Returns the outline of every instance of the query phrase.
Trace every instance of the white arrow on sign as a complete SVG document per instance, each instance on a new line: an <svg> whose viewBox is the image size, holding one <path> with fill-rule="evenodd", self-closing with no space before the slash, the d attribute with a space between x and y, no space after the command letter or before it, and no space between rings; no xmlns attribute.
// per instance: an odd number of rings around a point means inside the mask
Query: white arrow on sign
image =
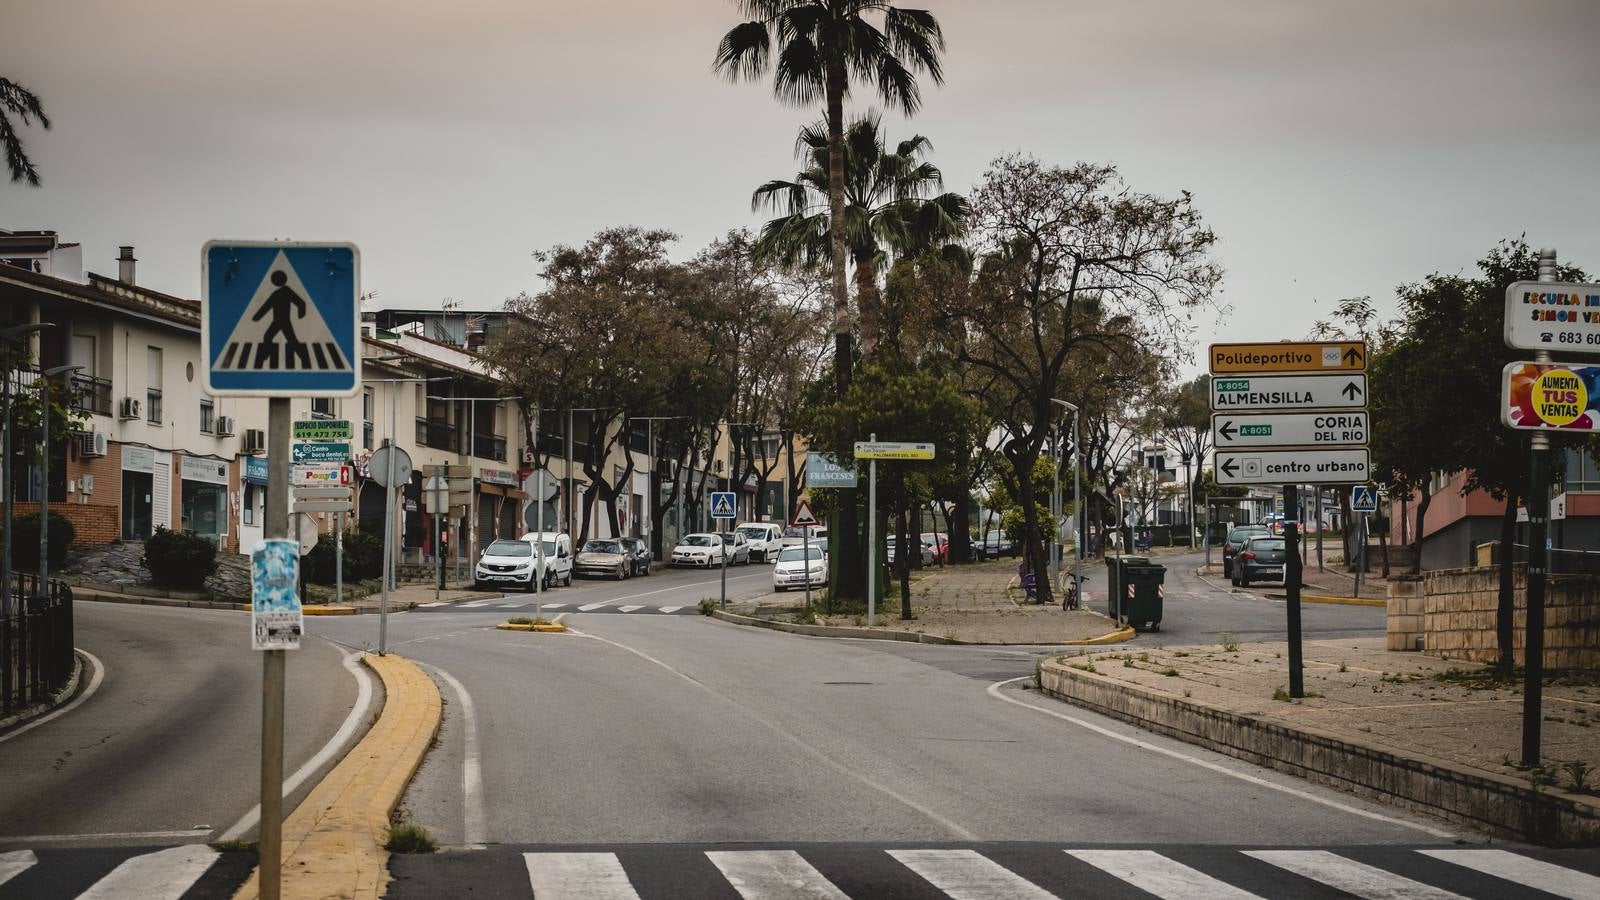
<svg viewBox="0 0 1600 900"><path fill-rule="evenodd" d="M1366 446L1370 436L1368 412L1356 411L1304 413L1263 413L1249 414L1217 413L1212 416L1213 444L1220 449L1255 447L1338 446Z"/></svg>
<svg viewBox="0 0 1600 900"><path fill-rule="evenodd" d="M1367 403L1367 378L1363 373L1268 376L1217 376L1212 379L1211 406L1214 412L1238 412L1272 410L1302 410L1363 408Z"/></svg>
<svg viewBox="0 0 1600 900"><path fill-rule="evenodd" d="M1370 462L1368 449L1328 449L1215 451L1216 481L1222 484L1335 484L1364 483L1370 480Z"/></svg>

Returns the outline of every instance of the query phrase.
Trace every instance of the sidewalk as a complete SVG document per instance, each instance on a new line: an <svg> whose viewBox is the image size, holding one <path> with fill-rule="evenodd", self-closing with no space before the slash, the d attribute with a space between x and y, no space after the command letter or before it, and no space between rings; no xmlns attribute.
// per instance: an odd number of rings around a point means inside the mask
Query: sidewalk
<svg viewBox="0 0 1600 900"><path fill-rule="evenodd" d="M875 625L867 627L865 614L805 617L800 615L804 600L802 592L767 594L731 605L731 612L775 620L846 629L852 637L870 637L873 633L910 632L949 642L979 644L1068 644L1085 642L1115 634L1122 639L1120 626L1102 614L1087 610L1063 611L1059 605L1045 606L1025 603L1017 581L1015 561L1003 560L965 565L927 568L911 574L912 620L901 620L898 588L879 600ZM819 597L813 596L813 611L824 609Z"/></svg>
<svg viewBox="0 0 1600 900"><path fill-rule="evenodd" d="M1518 769L1522 732L1521 682L1496 683L1485 666L1384 649L1384 638L1304 642L1304 700L1289 700L1285 643L1168 647L1067 656L1046 664L1045 687L1049 692L1162 732L1340 787L1400 799L1478 826L1534 839L1569 842L1600 841L1600 795L1573 791L1575 771L1593 791L1600 781L1600 677L1575 675L1546 682L1543 698L1542 770Z"/></svg>

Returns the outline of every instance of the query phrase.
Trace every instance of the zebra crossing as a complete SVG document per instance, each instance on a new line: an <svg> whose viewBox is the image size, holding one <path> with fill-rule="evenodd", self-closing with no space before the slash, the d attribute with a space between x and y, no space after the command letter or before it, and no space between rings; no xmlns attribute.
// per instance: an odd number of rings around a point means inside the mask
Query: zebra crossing
<svg viewBox="0 0 1600 900"><path fill-rule="evenodd" d="M110 848L32 849L0 851L0 899L57 900L205 900L229 898L246 881L255 864L253 852L220 852L202 843L157 849L114 847Z"/></svg>
<svg viewBox="0 0 1600 900"><path fill-rule="evenodd" d="M1051 900L1081 897L1156 897L1165 900L1253 900L1257 898L1359 897L1368 900L1459 900L1463 898L1600 897L1600 856L1592 852L1527 849L1351 847L1334 849L1170 848L1079 848L1034 844L994 844L975 847L888 847L821 845L766 849L638 845L608 849L551 848L520 852L507 848L391 858L391 898L428 898L459 895L469 883L476 895L547 900L646 900L671 897L722 898L744 900L915 898L962 900Z"/></svg>
<svg viewBox="0 0 1600 900"><path fill-rule="evenodd" d="M541 611L545 613L593 613L659 615L700 615L698 605L671 605L657 606L627 603L623 600L608 600L585 603L571 602L537 602L531 594L473 601L459 604L441 603L437 604L429 603L418 607L418 612L481 611L500 613L508 611Z"/></svg>

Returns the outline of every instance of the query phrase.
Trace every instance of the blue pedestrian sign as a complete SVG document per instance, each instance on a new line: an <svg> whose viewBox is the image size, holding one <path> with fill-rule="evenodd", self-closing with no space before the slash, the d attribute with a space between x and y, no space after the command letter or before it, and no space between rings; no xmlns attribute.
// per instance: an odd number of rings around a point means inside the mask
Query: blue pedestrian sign
<svg viewBox="0 0 1600 900"><path fill-rule="evenodd" d="M360 390L359 253L353 244L312 244L293 242L211 242L203 248L202 340L206 388L211 395L258 396L352 396Z"/></svg>
<svg viewBox="0 0 1600 900"><path fill-rule="evenodd" d="M712 492L711 497L711 517L717 519L734 519L736 515L735 493L731 492Z"/></svg>
<svg viewBox="0 0 1600 900"><path fill-rule="evenodd" d="M1357 485L1352 488L1351 501L1351 507L1354 512L1363 513L1375 513L1377 509L1377 498L1375 490L1367 485Z"/></svg>

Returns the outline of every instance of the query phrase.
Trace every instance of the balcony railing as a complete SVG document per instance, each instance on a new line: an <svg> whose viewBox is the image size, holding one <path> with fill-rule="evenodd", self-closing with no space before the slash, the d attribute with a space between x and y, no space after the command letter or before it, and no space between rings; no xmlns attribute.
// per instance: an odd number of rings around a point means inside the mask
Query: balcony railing
<svg viewBox="0 0 1600 900"><path fill-rule="evenodd" d="M470 448L473 455L479 458L490 459L503 462L506 460L506 438L490 434L478 434L473 439Z"/></svg>
<svg viewBox="0 0 1600 900"><path fill-rule="evenodd" d="M419 445L458 453L457 431L454 425L441 421L416 418L416 441Z"/></svg>
<svg viewBox="0 0 1600 900"><path fill-rule="evenodd" d="M74 407L83 412L107 416L111 415L112 384L110 380L84 375L71 375Z"/></svg>

